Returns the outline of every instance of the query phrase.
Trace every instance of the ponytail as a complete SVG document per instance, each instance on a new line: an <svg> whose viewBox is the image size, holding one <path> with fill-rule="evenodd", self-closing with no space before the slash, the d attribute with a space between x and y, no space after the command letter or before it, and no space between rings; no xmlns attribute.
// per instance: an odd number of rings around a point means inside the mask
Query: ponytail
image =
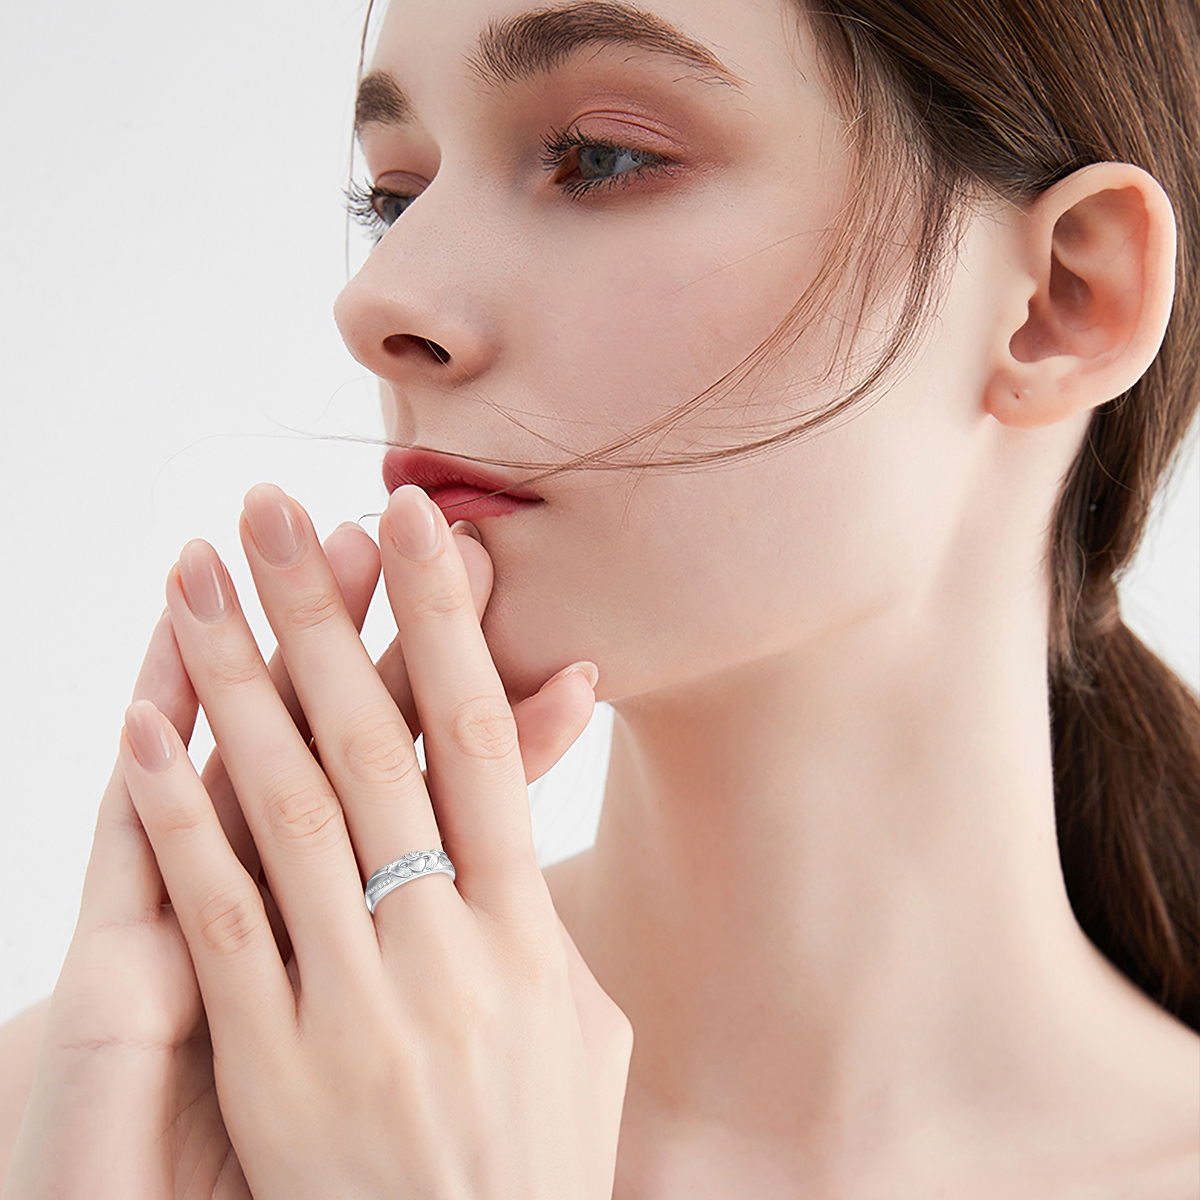
<svg viewBox="0 0 1200 1200"><path fill-rule="evenodd" d="M1114 578L1132 558L1149 515L1151 497L1162 474L1162 451L1179 448L1181 430L1163 431L1162 365L1156 365L1121 406L1095 414L1086 445L1065 487L1056 518L1049 672L1058 842L1067 893L1080 926L1098 949L1144 992L1200 1033L1200 700L1122 621ZM1150 408L1160 419L1137 419Z"/></svg>
<svg viewBox="0 0 1200 1200"><path fill-rule="evenodd" d="M1200 1030L1200 705L1188 688L1122 623L1115 605L1116 628L1090 624L1075 633L1081 669L1052 672L1051 695L1056 805L1059 851L1069 898L1079 924L1097 948L1146 993L1195 1030Z"/></svg>
<svg viewBox="0 0 1200 1200"><path fill-rule="evenodd" d="M1097 410L1060 495L1047 552L1051 590L1049 678L1059 848L1066 889L1078 922L1097 948L1149 996L1200 1033L1200 701L1121 621L1115 582L1133 559L1159 489L1200 407L1200 115L1200 0L955 0L826 0L810 9L819 44L856 113L882 114L882 120L853 122L856 133L922 148L924 181L935 197L979 187L1021 204L1090 162L1132 162L1154 175L1171 199L1179 229L1174 307L1161 349L1145 376L1124 395Z"/></svg>

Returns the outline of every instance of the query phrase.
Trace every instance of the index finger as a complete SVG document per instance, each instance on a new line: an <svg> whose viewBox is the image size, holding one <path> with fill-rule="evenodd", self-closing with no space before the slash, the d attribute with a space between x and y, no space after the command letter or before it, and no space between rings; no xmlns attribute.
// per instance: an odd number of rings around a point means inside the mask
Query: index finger
<svg viewBox="0 0 1200 1200"><path fill-rule="evenodd" d="M424 736L428 789L443 844L456 869L456 888L472 906L495 911L513 907L528 914L533 899L544 895L544 885L534 849L525 774L512 710L487 646L472 600L466 569L440 509L414 484L394 490L380 525L380 546L386 588L397 622L408 674Z"/></svg>

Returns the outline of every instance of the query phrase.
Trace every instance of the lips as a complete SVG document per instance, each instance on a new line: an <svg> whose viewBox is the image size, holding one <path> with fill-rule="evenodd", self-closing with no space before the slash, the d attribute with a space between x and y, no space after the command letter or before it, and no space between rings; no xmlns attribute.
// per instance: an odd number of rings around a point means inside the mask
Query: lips
<svg viewBox="0 0 1200 1200"><path fill-rule="evenodd" d="M531 492L508 486L509 482L498 474L482 471L476 466L448 456L428 451L392 449L386 454L383 461L383 479L389 494L405 484L415 484L429 492L448 487L467 487L484 493L501 492L516 499L541 502L542 498Z"/></svg>
<svg viewBox="0 0 1200 1200"><path fill-rule="evenodd" d="M474 520L488 516L499 516L543 503L544 499L530 492L513 487L500 474L481 470L476 466L448 456L427 451L392 449L385 455L382 468L383 479L389 495L403 485L414 484L422 488L443 511L448 520L465 519Z"/></svg>

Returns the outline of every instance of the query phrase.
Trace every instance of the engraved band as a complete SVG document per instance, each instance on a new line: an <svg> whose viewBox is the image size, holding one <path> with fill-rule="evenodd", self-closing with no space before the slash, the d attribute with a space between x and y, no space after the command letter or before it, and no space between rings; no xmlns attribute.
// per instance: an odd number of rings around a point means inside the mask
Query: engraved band
<svg viewBox="0 0 1200 1200"><path fill-rule="evenodd" d="M400 885L420 876L435 873L446 873L454 880L456 872L447 855L441 849L425 851L411 852L377 870L371 875L364 892L367 909L373 915L378 901L389 892Z"/></svg>

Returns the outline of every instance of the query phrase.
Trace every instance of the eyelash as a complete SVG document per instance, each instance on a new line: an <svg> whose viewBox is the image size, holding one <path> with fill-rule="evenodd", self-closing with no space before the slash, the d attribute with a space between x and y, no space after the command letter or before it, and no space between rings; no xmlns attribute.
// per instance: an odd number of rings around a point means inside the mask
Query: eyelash
<svg viewBox="0 0 1200 1200"><path fill-rule="evenodd" d="M542 140L541 164L548 172L559 168L572 151L591 150L621 154L631 154L644 161L633 169L604 177L561 182L559 186L567 197L573 201L597 189L629 186L633 182L651 174L670 173L677 164L658 155L604 139L588 138L574 130L552 129ZM391 226L379 215L378 204L387 199L415 201L415 196L391 191L374 185L367 188L353 181L346 191L347 207L350 217L365 228L378 241Z"/></svg>
<svg viewBox="0 0 1200 1200"><path fill-rule="evenodd" d="M631 153L635 156L647 160L632 170L597 179L583 179L563 184L563 191L572 199L598 188L628 186L631 181L653 173L669 172L677 165L658 155L604 139L587 138L575 130L552 129L542 140L541 164L548 171L558 168L572 150L598 150L617 153Z"/></svg>

